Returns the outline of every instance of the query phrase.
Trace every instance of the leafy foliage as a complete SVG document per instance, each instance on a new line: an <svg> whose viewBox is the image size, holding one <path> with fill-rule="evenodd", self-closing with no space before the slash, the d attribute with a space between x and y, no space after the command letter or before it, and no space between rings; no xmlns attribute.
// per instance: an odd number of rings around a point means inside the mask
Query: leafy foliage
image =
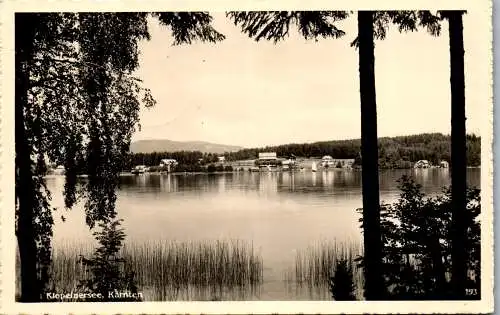
<svg viewBox="0 0 500 315"><path fill-rule="evenodd" d="M289 35L290 26L295 26L300 34L306 39L316 39L319 37L327 38L329 37L338 38L346 34L335 26L335 22L345 19L349 14L344 11L299 11L295 12L285 11L277 11L275 12L230 12L226 15L231 18L235 25L240 25L244 33L246 33L257 41L263 38L267 40L272 40L276 43Z"/></svg>
<svg viewBox="0 0 500 315"><path fill-rule="evenodd" d="M159 20L163 24L170 28L174 37L174 44L181 44L185 43L190 44L195 40L199 40L203 42L208 42L215 43L226 38L224 35L216 31L210 24L212 22L212 18L207 12L162 12L160 13L153 13Z"/></svg>
<svg viewBox="0 0 500 315"><path fill-rule="evenodd" d="M25 300L34 301L47 279L45 271L50 260L50 255L53 219L50 204L50 194L45 187L43 179L47 169L46 163L51 162L66 167L66 181L64 191L66 208L71 208L79 198L85 198L86 221L91 229L99 222L106 222L116 216L115 210L117 177L123 166L129 148L130 138L138 123L138 113L140 105L153 106L155 102L148 89L143 88L140 81L130 75L138 66L138 44L140 40L149 39L147 24L147 13L18 13L16 17L16 210L17 221L16 228L21 255L21 264L26 266L35 260L38 270L36 275L31 268L21 268ZM190 43L194 40L216 41L224 38L209 26L211 19L206 13L164 13L155 15L174 32L175 44ZM81 189L76 190L76 176L79 172L89 174L89 179ZM175 19L164 19L170 15Z"/></svg>
<svg viewBox="0 0 500 315"><path fill-rule="evenodd" d="M271 12L261 11L259 12L230 12L226 15L231 18L235 25L241 26L242 30L257 41L262 39L271 40L276 43L289 35L290 26L295 26L297 30L305 39L332 38L338 38L344 36L345 32L337 28L335 23L349 17L352 12L342 11L279 11ZM440 35L441 29L441 22L443 18L439 11L434 14L429 11L423 10L419 11L374 11L373 19L374 37L382 40L386 38L388 28L392 23L398 27L399 32L417 31L420 27L426 29L431 35L436 36ZM356 37L350 45L358 47L358 38Z"/></svg>
<svg viewBox="0 0 500 315"><path fill-rule="evenodd" d="M427 198L421 191L421 186L408 177L404 175L400 180L401 196L395 204L386 204L381 206L381 222L383 246L383 274L392 299L443 299L450 298L451 290L449 280L451 269L451 225L452 213L451 192L450 188L445 188L442 195ZM467 265L469 270L469 288L480 291L480 225L478 218L480 211L480 190L475 188L469 188L467 192L467 210L466 214L467 230L467 243L462 245L467 249L468 257Z"/></svg>
<svg viewBox="0 0 500 315"><path fill-rule="evenodd" d="M132 153L128 155L125 167L126 170L130 170L136 165L143 165L154 166L159 165L162 159L174 159L181 165L192 165L212 163L216 163L220 155L211 153L204 153L197 151L179 151L175 152L163 152L141 153Z"/></svg>
<svg viewBox="0 0 500 315"><path fill-rule="evenodd" d="M95 251L93 257L89 259L82 257L83 265L89 270L90 278L81 281L79 288L83 293L90 294L100 294L102 298L96 298L95 301L111 301L115 302L124 301L139 301L141 299L127 296L122 297L118 294L115 296L109 294L112 293L129 293L138 296L138 291L135 282L133 272L125 270L125 260L119 254L125 235L124 231L120 228L121 220L115 220L108 222L99 224L101 230L93 233L100 245Z"/></svg>
<svg viewBox="0 0 500 315"><path fill-rule="evenodd" d="M138 49L137 42L142 39L148 39L146 14L86 14L82 13L79 17L80 30L79 43L83 53L81 59L83 63L96 66L92 67L84 67L79 69L80 79L84 88L81 95L84 100L83 106L86 120L84 125L85 135L88 141L80 144L81 148L86 151L88 163L87 168L88 179L85 194L86 223L92 228L98 222L115 216L116 189L122 161L127 153L131 137L137 123L140 104L139 86L128 76L128 72L134 70L138 65ZM150 95L145 95L146 100L151 101L145 105L151 107L154 103Z"/></svg>

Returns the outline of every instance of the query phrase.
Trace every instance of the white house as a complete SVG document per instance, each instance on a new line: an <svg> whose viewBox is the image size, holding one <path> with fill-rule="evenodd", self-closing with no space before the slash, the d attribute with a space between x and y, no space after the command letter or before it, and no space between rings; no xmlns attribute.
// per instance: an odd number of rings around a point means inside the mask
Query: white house
<svg viewBox="0 0 500 315"><path fill-rule="evenodd" d="M225 161L225 156L218 156L218 162L224 163Z"/></svg>
<svg viewBox="0 0 500 315"><path fill-rule="evenodd" d="M449 168L449 163L446 161L441 161L440 163L440 167L443 168Z"/></svg>
<svg viewBox="0 0 500 315"><path fill-rule="evenodd" d="M174 159L162 159L160 162L160 166L162 167L172 165L176 165L179 163Z"/></svg>
<svg viewBox="0 0 500 315"><path fill-rule="evenodd" d="M414 164L414 168L430 168L431 166L430 162L427 160L420 160L418 161Z"/></svg>
<svg viewBox="0 0 500 315"><path fill-rule="evenodd" d="M332 157L328 155L326 155L322 157L321 167L335 167L334 161Z"/></svg>
<svg viewBox="0 0 500 315"><path fill-rule="evenodd" d="M147 170L148 172L148 170L147 166L143 165L138 165L136 166L132 169L132 173L135 174L142 174L146 172Z"/></svg>
<svg viewBox="0 0 500 315"><path fill-rule="evenodd" d="M179 164L178 163L175 159L162 159L160 162L160 167L167 168L167 172L171 172L173 167L174 167Z"/></svg>
<svg viewBox="0 0 500 315"><path fill-rule="evenodd" d="M256 161L256 165L260 167L268 167L268 168L272 166L275 167L279 164L279 161L277 157L277 153L275 152L261 152L263 153L259 153L259 157Z"/></svg>

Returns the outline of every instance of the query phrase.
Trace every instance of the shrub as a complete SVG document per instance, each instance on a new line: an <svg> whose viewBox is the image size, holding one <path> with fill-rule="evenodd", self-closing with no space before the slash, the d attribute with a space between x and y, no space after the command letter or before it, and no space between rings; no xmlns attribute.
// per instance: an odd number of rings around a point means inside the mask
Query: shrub
<svg viewBox="0 0 500 315"><path fill-rule="evenodd" d="M355 300L355 293L356 287L353 280L353 275L352 266L346 259L342 259L337 262L335 270L334 275L330 280L330 291L334 299L338 301L348 301Z"/></svg>
<svg viewBox="0 0 500 315"><path fill-rule="evenodd" d="M90 275L90 277L80 282L79 289L85 293L92 293L101 294L102 299L86 299L92 301L140 301L140 298L135 298L127 296L114 296L108 294L115 292L128 292L138 296L138 291L134 281L134 273L125 271L124 266L125 261L119 254L125 235L122 229L119 228L122 220L117 220L107 223L100 223L101 230L93 233L100 245L95 251L93 257L89 259L81 257L82 262Z"/></svg>
<svg viewBox="0 0 500 315"><path fill-rule="evenodd" d="M445 188L442 195L436 197L428 198L421 192L421 186L417 184L409 177L404 176L399 180L401 193L399 200L393 205L381 205L381 229L383 245L383 256L382 271L391 299L440 299L453 298L449 281L451 268L451 221L452 213L451 188ZM470 298L480 298L480 226L477 218L480 213L480 190L475 188L468 188L466 197L467 203L466 224L468 228L467 242L463 246L467 247L468 255L467 261L470 289L476 289L478 295Z"/></svg>
<svg viewBox="0 0 500 315"><path fill-rule="evenodd" d="M351 272L354 277L354 282L358 284L356 287L361 288L362 276L360 268L353 269L355 266L355 257L359 256L361 252L360 244L352 242L322 241L313 246L309 246L305 249L297 250L295 261L295 270L286 275L289 280L295 280L298 285L305 285L309 287L318 287L325 288L332 285L331 281L335 276L335 268L341 261L345 261L347 265L351 267Z"/></svg>
<svg viewBox="0 0 500 315"><path fill-rule="evenodd" d="M222 165L217 165L216 167L216 171L219 172L223 172L224 170L224 166Z"/></svg>
<svg viewBox="0 0 500 315"><path fill-rule="evenodd" d="M207 166L207 172L212 173L216 171L216 166L213 164L211 164Z"/></svg>

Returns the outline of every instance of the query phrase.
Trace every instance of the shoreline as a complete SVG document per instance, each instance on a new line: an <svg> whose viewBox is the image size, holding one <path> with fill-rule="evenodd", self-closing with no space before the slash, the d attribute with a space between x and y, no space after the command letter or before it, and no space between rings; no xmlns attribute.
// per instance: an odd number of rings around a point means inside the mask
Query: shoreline
<svg viewBox="0 0 500 315"><path fill-rule="evenodd" d="M223 174L246 173L294 173L311 172L311 168L305 168L302 170L298 170L292 171L288 170L256 171L249 171L248 169L242 170L225 171L205 172L161 172L157 171L151 172L147 172L140 174L134 174L130 172L120 172L119 176L128 176L151 175L165 175L169 174L174 175L200 175L204 174L208 175L213 174ZM429 168L379 168L379 172L381 171L398 170L432 170L436 169L445 170L450 170L450 168L431 167ZM362 172L362 168L329 168L327 169L318 169L316 173L326 172L333 171ZM46 174L44 177L62 176L66 175L63 173L54 173L50 174ZM467 166L467 169L480 169L482 166ZM82 178L86 178L89 176L86 174L80 174L76 176Z"/></svg>

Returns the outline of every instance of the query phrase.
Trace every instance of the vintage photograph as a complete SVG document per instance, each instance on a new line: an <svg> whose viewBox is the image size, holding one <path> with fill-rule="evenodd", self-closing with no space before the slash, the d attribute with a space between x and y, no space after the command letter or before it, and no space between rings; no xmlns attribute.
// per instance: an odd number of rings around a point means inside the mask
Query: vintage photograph
<svg viewBox="0 0 500 315"><path fill-rule="evenodd" d="M485 14L460 8L456 10L212 11L94 12L13 12L14 73L13 140L15 208L11 251L2 243L2 254L14 256L15 303L112 302L319 301L332 304L345 301L445 301L479 302L492 295L492 279L481 277L485 265L484 246L485 228L491 230L490 152L491 148L491 60L487 60L476 25Z"/></svg>

